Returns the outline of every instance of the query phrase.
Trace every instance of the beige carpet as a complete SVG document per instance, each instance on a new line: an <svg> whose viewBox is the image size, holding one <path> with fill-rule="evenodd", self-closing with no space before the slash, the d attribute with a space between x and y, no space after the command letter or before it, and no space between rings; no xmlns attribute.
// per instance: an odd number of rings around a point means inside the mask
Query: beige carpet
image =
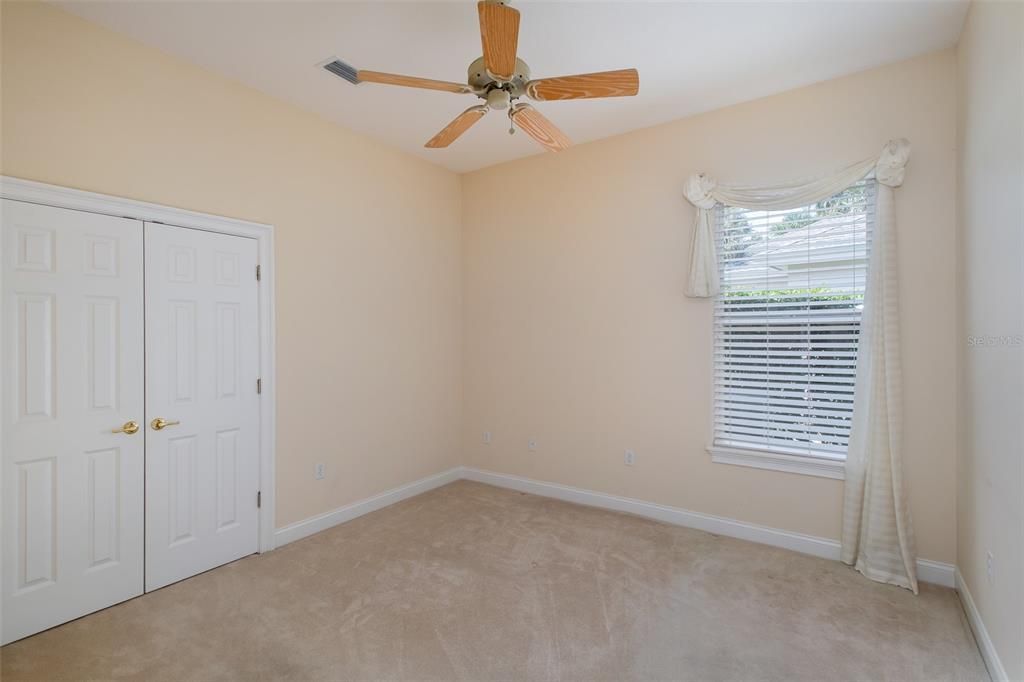
<svg viewBox="0 0 1024 682"><path fill-rule="evenodd" d="M544 680L984 680L988 678L954 591L925 584L919 597L899 588L872 583L838 563L624 515L460 481L263 555L250 557L3 648L3 681L124 678L175 680L523 679Z"/></svg>

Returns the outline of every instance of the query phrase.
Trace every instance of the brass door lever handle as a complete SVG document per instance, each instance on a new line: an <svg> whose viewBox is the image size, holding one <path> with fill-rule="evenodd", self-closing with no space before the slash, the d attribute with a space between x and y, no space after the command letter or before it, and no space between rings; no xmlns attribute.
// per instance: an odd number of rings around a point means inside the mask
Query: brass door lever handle
<svg viewBox="0 0 1024 682"><path fill-rule="evenodd" d="M129 435L133 434L139 431L140 427L136 421L127 421L120 427L111 431L113 433L123 433Z"/></svg>
<svg viewBox="0 0 1024 682"><path fill-rule="evenodd" d="M180 424L180 421L174 420L166 420L162 418L154 418L151 423L151 427L155 430L161 430L166 427Z"/></svg>

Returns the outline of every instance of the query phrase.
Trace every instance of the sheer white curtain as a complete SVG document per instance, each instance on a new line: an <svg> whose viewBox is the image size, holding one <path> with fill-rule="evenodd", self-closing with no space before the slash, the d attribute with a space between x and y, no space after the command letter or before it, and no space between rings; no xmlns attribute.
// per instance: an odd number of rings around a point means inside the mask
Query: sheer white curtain
<svg viewBox="0 0 1024 682"><path fill-rule="evenodd" d="M713 297L720 291L712 212L717 203L748 208L770 210L790 209L822 201L852 185L873 171L877 182L877 202L859 342L853 416L846 465L841 559L872 579L918 591L913 532L902 478L901 455L902 418L900 380L896 243L896 217L894 212L893 189L901 186L911 147L905 138L888 142L879 156L866 159L828 176L785 184L754 187L724 186L702 173L688 179L684 195L698 209L691 244L691 261L686 295L693 297Z"/></svg>

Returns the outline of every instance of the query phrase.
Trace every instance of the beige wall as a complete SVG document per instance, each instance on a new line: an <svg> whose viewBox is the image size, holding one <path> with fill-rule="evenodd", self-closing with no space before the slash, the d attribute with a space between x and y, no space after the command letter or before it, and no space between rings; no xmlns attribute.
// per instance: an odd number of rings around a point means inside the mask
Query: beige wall
<svg viewBox="0 0 1024 682"><path fill-rule="evenodd" d="M709 441L712 303L682 296L693 213L681 194L685 177L703 170L725 182L766 182L828 171L877 153L888 138L907 136L914 147L905 185L898 193L906 422L905 467L921 557L948 562L955 560L955 338L955 55L947 51L579 147L562 154L531 158L463 175L464 347L464 446L468 465L617 494L829 538L839 537L842 485L840 481L712 463L704 448ZM637 465L624 467L623 451L636 449ZM544 110L557 123L560 103L551 103ZM491 445L481 444L484 430L494 432ZM527 451L530 437L538 440L538 451Z"/></svg>
<svg viewBox="0 0 1024 682"><path fill-rule="evenodd" d="M43 4L3 2L2 51L2 174L273 224L276 230L278 340L277 524L282 526L458 464L461 399L461 337L460 186L458 176L346 131L329 122ZM327 463L326 480L313 480L316 462Z"/></svg>
<svg viewBox="0 0 1024 682"><path fill-rule="evenodd" d="M1024 241L1024 3L974 1L958 49L958 137L961 304L962 326L959 342L962 355L960 412L963 416L958 483L958 565L1010 679L1024 680L1024 421ZM987 575L986 554L994 556L992 576ZM979 343L975 337L1010 337Z"/></svg>

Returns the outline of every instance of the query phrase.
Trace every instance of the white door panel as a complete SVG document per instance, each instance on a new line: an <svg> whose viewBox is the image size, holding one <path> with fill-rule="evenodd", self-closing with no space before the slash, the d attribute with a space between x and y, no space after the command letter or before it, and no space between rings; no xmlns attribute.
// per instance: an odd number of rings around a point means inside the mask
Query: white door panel
<svg viewBox="0 0 1024 682"><path fill-rule="evenodd" d="M9 642L140 594L143 588L143 518L144 434L111 433L128 421L143 421L143 233L137 221L2 199L3 315L2 359L3 367L3 643Z"/></svg>
<svg viewBox="0 0 1024 682"><path fill-rule="evenodd" d="M259 409L256 388L259 364L259 338L256 269L258 244L252 239L149 223L145 225L146 247L146 368L147 372L146 477L146 590L151 590L258 551ZM150 422L158 417L173 423L157 431Z"/></svg>

